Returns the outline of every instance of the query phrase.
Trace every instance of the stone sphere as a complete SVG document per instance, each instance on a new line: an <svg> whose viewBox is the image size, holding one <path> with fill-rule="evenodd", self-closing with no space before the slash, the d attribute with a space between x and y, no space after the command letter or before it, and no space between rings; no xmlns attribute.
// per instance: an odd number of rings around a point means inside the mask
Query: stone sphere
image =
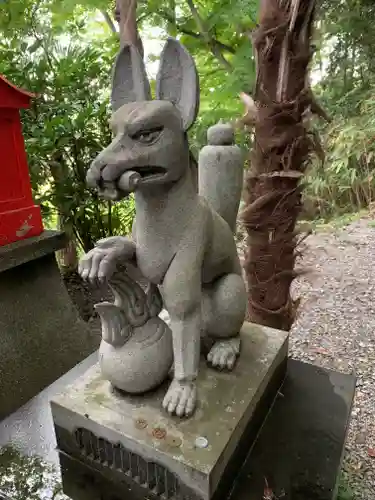
<svg viewBox="0 0 375 500"><path fill-rule="evenodd" d="M207 134L207 140L209 145L232 145L234 142L234 132L233 128L230 124L218 123L208 129Z"/></svg>
<svg viewBox="0 0 375 500"><path fill-rule="evenodd" d="M173 351L171 331L167 324L158 317L154 317L141 327L135 328L133 333L123 346L115 347L102 340L99 352L99 361L103 377L111 382L114 387L131 394L140 394L155 388L163 382L167 377L173 362Z"/></svg>

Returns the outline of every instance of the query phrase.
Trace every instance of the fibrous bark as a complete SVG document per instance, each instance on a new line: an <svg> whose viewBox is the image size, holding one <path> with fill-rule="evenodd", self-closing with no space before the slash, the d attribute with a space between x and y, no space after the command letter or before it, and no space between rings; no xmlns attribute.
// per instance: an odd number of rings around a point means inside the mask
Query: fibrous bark
<svg viewBox="0 0 375 500"><path fill-rule="evenodd" d="M261 0L259 25L253 36L257 67L257 74L253 107L251 111L255 135L254 145L250 160L251 165L246 178L245 191L245 206L242 216L248 235L248 247L245 266L249 289L249 315L251 321L276 328L289 330L295 317L296 305L290 294L290 286L296 275L295 266L297 240L296 223L302 207L301 198L302 187L301 180L309 162L310 154L316 147L316 139L308 131L308 117L312 113L324 114L314 101L308 79L308 66L312 55L311 40L315 0Z"/></svg>

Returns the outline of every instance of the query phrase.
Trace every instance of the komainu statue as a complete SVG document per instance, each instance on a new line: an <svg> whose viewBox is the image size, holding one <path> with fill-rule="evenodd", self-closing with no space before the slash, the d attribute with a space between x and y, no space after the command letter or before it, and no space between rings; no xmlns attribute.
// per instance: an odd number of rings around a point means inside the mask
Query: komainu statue
<svg viewBox="0 0 375 500"><path fill-rule="evenodd" d="M103 375L115 385L131 392L144 392L163 381L173 372L173 379L162 403L166 411L182 417L192 415L197 403L196 383L202 346L207 346L205 356L211 368L232 370L240 351L239 333L246 313L246 292L234 238L236 220L242 190L243 174L243 154L235 143L232 126L220 123L208 129L208 144L200 152L197 184L195 163L190 152L187 133L197 117L199 102L199 81L194 61L184 47L175 39L168 39L162 53L156 84L156 100L152 100L143 60L133 46L124 46L117 55L113 75L112 99L113 115L111 120L114 136L112 143L96 157L87 173L87 184L96 188L105 199L120 200L134 193L136 213L132 237L111 237L100 241L81 260L79 270L83 278L93 280L107 280L115 292L116 302L96 305L102 320L103 336L100 356ZM168 313L167 324L158 317L161 308ZM138 288L140 282L146 283L147 291Z"/></svg>

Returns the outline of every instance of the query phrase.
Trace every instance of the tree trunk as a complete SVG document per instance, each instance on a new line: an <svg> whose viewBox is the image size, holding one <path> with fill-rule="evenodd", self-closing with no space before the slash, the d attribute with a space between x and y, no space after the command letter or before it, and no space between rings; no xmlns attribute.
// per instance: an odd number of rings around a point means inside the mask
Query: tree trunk
<svg viewBox="0 0 375 500"><path fill-rule="evenodd" d="M302 207L301 198L302 187L300 182L309 162L310 154L316 145L307 128L308 111L323 113L313 99L308 80L308 67L311 57L311 37L315 0L261 0L259 24L253 38L257 67L257 74L254 97L255 104L254 111L255 140L251 158L251 167L246 177L245 192L245 206L242 216L248 235L248 247L244 265L249 289L249 319L253 322L288 331L294 321L297 304L290 296L291 284L296 275L295 266L297 240L296 223Z"/></svg>
<svg viewBox="0 0 375 500"><path fill-rule="evenodd" d="M59 215L58 218L58 225L59 229L65 232L68 237L68 243L66 247L62 249L57 252L57 259L63 271L72 271L77 269L79 260L78 257L77 246L75 240L73 231L70 226L64 223L64 218Z"/></svg>
<svg viewBox="0 0 375 500"><path fill-rule="evenodd" d="M143 45L138 31L136 14L137 10L137 0L116 0L115 18L119 24L120 38L120 45L131 44L137 47L142 57L144 56Z"/></svg>
<svg viewBox="0 0 375 500"><path fill-rule="evenodd" d="M76 269L78 265L78 259L77 244L73 229L70 223L66 222L69 218L64 205L58 197L56 201L58 213L57 217L58 219L58 229L65 232L68 238L68 243L66 247L57 252L57 259L60 266L64 269L70 269L68 270ZM64 159L58 150L52 157L49 163L50 172L53 179L56 191L59 185L63 185L65 179L69 174L69 173L64 163Z"/></svg>

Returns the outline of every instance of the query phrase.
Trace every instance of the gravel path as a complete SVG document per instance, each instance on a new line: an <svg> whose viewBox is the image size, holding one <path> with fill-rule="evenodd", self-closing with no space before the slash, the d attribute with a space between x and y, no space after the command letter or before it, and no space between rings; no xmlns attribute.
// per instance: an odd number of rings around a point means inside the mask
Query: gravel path
<svg viewBox="0 0 375 500"><path fill-rule="evenodd" d="M315 233L306 240L302 258L298 263L300 267L312 271L307 275L299 278L293 285L293 295L302 297L299 316L291 332L290 347L291 356L300 360L347 373L354 373L357 378L357 391L353 409L344 464L344 475L355 493L354 500L375 500L375 289L375 230L370 219L365 218L350 224L345 228Z"/></svg>
<svg viewBox="0 0 375 500"><path fill-rule="evenodd" d="M375 265L375 230L370 219L366 218L352 223L344 229L311 235L307 240L301 265L312 270L311 274L301 278L295 283L293 293L303 297L299 316L291 332L291 355L298 359L347 373L354 373L357 378L357 390L352 415L344 464L344 471L355 493L355 500L375 500Z"/></svg>
<svg viewBox="0 0 375 500"><path fill-rule="evenodd" d="M317 232L309 237L303 246L303 256L298 262L299 267L310 272L306 275L299 278L293 283L293 297L302 297L298 318L292 328L290 342L290 355L300 360L347 373L355 374L357 378L357 389L352 414L343 468L344 476L354 493L354 500L375 500L375 265L375 225L370 217L358 220L343 228ZM245 243L241 241L238 245L241 254Z"/></svg>

